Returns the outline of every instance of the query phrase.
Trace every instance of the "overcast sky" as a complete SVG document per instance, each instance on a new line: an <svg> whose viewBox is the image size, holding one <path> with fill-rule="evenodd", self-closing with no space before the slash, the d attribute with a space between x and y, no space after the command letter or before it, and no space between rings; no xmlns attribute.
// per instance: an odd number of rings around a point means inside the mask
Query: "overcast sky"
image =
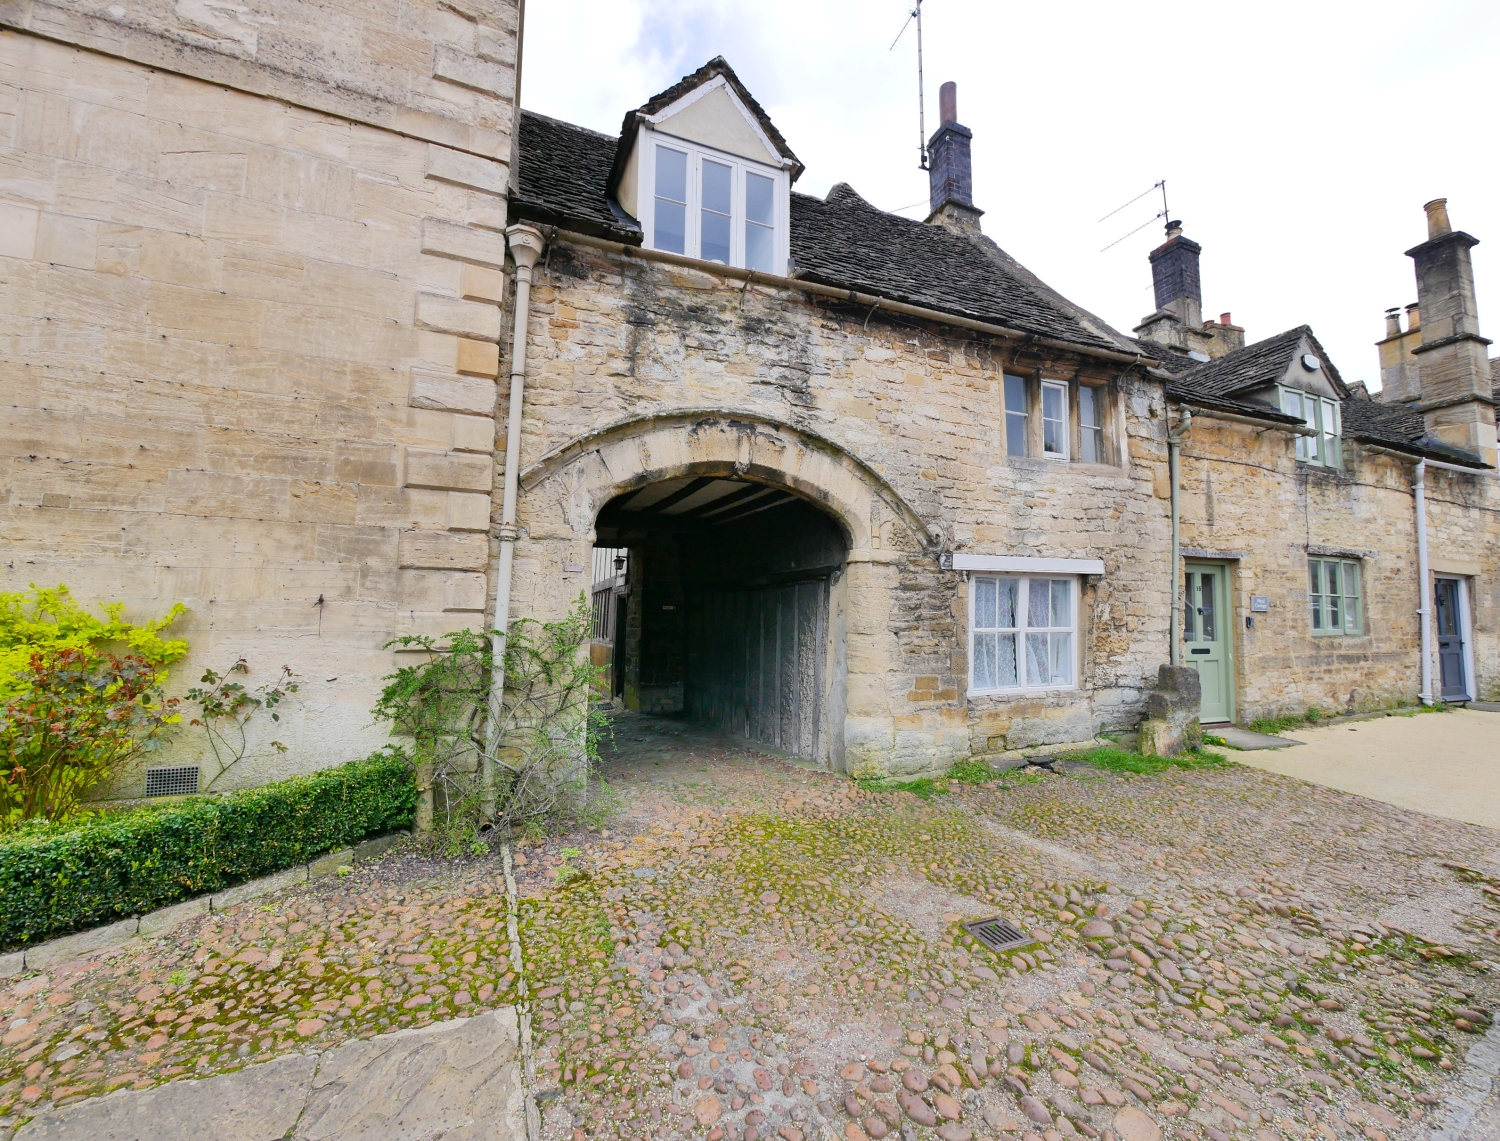
<svg viewBox="0 0 1500 1141"><path fill-rule="evenodd" d="M928 134L936 128L939 83L957 81L959 120L973 130L974 194L985 233L1065 295L1127 332L1153 308L1147 253L1162 240L1158 195L1098 220L1164 177L1172 214L1201 245L1205 317L1229 311L1252 342L1307 322L1347 381L1379 382L1374 342L1383 335L1383 310L1416 300L1408 248L1425 239L1424 201L1446 196L1454 225L1485 241L1473 252L1484 331L1500 338L1500 2L1475 0L1188 4L1171 2L1035 4L923 0ZM905 0L531 0L525 32L522 106L613 134L627 111L716 55L723 53L808 168L795 189L819 195L844 180L875 205L920 219L926 214L927 175L918 168L916 41L912 27L890 51L911 5ZM1103 253L1100 248L1150 222Z"/></svg>

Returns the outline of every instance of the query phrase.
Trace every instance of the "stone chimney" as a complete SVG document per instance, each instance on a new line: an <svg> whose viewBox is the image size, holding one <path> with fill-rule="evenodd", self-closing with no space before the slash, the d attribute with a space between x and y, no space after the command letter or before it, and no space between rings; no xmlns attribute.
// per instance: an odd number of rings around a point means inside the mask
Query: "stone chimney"
<svg viewBox="0 0 1500 1141"><path fill-rule="evenodd" d="M1203 329L1212 339L1212 343L1207 350L1211 356L1216 358L1245 347L1245 329L1232 323L1232 313L1226 312L1221 314L1219 321L1208 320L1203 323Z"/></svg>
<svg viewBox="0 0 1500 1141"><path fill-rule="evenodd" d="M1480 455L1487 463L1496 464L1496 425L1487 349L1491 342L1480 335L1470 251L1479 240L1466 233L1451 229L1444 198L1427 202L1428 240L1406 252L1414 260L1417 279L1421 344L1412 350L1416 359L1420 393L1416 407L1423 413L1429 436Z"/></svg>
<svg viewBox="0 0 1500 1141"><path fill-rule="evenodd" d="M940 104L941 124L929 141L930 214L926 221L963 234L979 234L979 219L983 212L974 206L972 199L971 131L957 122L956 105L956 83L949 81L940 87Z"/></svg>
<svg viewBox="0 0 1500 1141"><path fill-rule="evenodd" d="M1406 328L1402 328L1401 308L1393 307L1385 312L1386 336L1377 342L1382 388L1375 398L1385 403L1412 403L1420 399L1420 385L1417 358L1413 352L1422 342L1419 306L1415 303L1405 306L1407 319Z"/></svg>

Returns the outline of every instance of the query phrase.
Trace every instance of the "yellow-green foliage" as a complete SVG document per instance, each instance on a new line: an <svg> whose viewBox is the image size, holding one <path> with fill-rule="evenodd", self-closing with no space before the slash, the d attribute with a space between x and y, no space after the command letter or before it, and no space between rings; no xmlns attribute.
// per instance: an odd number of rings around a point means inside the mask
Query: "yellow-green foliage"
<svg viewBox="0 0 1500 1141"><path fill-rule="evenodd" d="M99 603L102 618L76 603L66 585L43 589L32 584L29 593L0 593L0 703L18 695L26 687L20 678L34 652L80 649L94 656L111 649L137 656L159 668L158 679L164 675L166 667L186 654L189 645L182 639L164 639L160 632L187 611L184 605L176 602L162 617L136 625L123 619L124 602Z"/></svg>

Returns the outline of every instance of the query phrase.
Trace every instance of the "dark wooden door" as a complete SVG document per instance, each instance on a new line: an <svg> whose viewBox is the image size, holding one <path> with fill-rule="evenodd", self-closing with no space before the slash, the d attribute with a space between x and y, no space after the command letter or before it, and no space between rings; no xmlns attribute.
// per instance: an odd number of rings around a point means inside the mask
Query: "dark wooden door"
<svg viewBox="0 0 1500 1141"><path fill-rule="evenodd" d="M777 750L819 762L828 748L822 732L824 663L828 626L829 579L820 578L783 585L695 592L688 597L687 674L684 687L685 713Z"/></svg>
<svg viewBox="0 0 1500 1141"><path fill-rule="evenodd" d="M1469 696L1466 679L1462 587L1460 580L1448 578L1436 578L1434 587L1441 697L1445 700L1466 700Z"/></svg>

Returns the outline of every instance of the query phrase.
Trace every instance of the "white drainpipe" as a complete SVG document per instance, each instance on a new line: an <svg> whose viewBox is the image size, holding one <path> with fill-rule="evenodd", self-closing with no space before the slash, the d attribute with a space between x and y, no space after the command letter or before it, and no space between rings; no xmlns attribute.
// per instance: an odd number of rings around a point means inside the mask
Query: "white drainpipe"
<svg viewBox="0 0 1500 1141"><path fill-rule="evenodd" d="M1420 460L1415 464L1413 484L1415 505L1420 605L1421 681L1420 700L1423 705L1433 705L1432 678L1432 612L1425 502L1425 472L1428 461Z"/></svg>
<svg viewBox="0 0 1500 1141"><path fill-rule="evenodd" d="M1180 443L1191 429L1193 412L1191 408L1181 407L1177 431L1168 430L1171 542L1171 595L1169 645L1169 663L1174 666L1181 664L1179 643L1183 605L1182 592L1180 510Z"/></svg>
<svg viewBox="0 0 1500 1141"><path fill-rule="evenodd" d="M503 664L509 623L514 546L517 535L516 518L530 295L533 268L545 247L542 232L528 225L516 225L506 229L510 251L516 263L516 281L509 403L507 423L501 520L497 530L499 553L492 647L494 666L491 675L485 745L481 773L481 816L491 822L496 816L496 760L501 743L505 681Z"/></svg>
<svg viewBox="0 0 1500 1141"><path fill-rule="evenodd" d="M1432 610L1426 518L1425 487L1425 475L1428 465L1467 474L1489 474L1483 469L1476 470L1414 457L1407 454L1376 446L1366 445L1366 450L1393 458L1402 463L1413 464L1413 485L1419 580L1420 662L1421 685L1419 699L1423 705L1432 705L1434 700L1432 690L1432 635L1431 622Z"/></svg>

